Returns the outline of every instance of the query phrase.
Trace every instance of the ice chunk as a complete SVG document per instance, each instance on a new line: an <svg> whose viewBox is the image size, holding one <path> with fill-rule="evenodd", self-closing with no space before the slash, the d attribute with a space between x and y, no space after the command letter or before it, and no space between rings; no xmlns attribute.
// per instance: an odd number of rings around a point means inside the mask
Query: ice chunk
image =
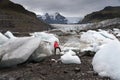
<svg viewBox="0 0 120 80"><path fill-rule="evenodd" d="M15 45L10 45L9 47L9 44L5 46L9 48L7 49L3 49L3 52L5 52L3 56L2 54L2 58L0 63L0 67L8 67L12 66L25 62L31 55L38 47L40 43L40 39L38 38L28 38L30 39L26 39L21 42L22 41L18 41L22 43L17 43L20 45L17 45L15 44ZM12 43L13 44L14 44L14 42L17 40L13 40ZM14 46L16 45L16 47Z"/></svg>
<svg viewBox="0 0 120 80"><path fill-rule="evenodd" d="M6 36L11 39L15 39L16 37L11 33L13 32L8 31L5 33L5 37Z"/></svg>
<svg viewBox="0 0 120 80"><path fill-rule="evenodd" d="M69 64L73 63L77 64L81 64L81 60L80 59L76 54L76 53L70 50L67 52L62 56L61 55L60 61L61 59L62 63Z"/></svg>
<svg viewBox="0 0 120 80"><path fill-rule="evenodd" d="M92 61L93 68L100 76L109 77L116 80L120 80L120 61L119 63L120 59L120 42L117 40L113 40L115 41L112 41L103 46L95 55Z"/></svg>

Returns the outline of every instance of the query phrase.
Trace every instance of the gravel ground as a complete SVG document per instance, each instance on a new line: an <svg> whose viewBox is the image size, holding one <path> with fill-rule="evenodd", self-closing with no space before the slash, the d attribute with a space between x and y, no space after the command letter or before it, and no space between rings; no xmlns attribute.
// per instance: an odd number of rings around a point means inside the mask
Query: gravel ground
<svg viewBox="0 0 120 80"><path fill-rule="evenodd" d="M0 80L111 80L108 78L103 78L99 76L95 73L94 72L92 68L91 61L92 61L92 57L90 56L85 56L81 57L82 64L78 65L79 64L62 64L61 62L57 62L57 63L51 60L52 59L58 59L61 57L58 55L56 56L51 56L46 58L46 59L39 63L26 63L19 65L15 67L3 69L0 69Z"/></svg>

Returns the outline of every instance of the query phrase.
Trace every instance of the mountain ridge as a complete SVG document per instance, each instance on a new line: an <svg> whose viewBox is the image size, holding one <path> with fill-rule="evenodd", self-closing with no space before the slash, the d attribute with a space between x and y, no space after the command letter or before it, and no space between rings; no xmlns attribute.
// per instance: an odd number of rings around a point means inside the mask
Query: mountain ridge
<svg viewBox="0 0 120 80"><path fill-rule="evenodd" d="M99 22L103 20L116 18L120 18L120 12L119 14L120 10L120 6L108 6L103 9L99 11L93 12L85 16L83 20L81 21L78 22L80 23L88 23Z"/></svg>
<svg viewBox="0 0 120 80"><path fill-rule="evenodd" d="M42 20L47 23L50 24L77 24L81 19L82 21L82 17L67 17L63 15L62 15L58 12L57 12L53 14L45 13L45 15L37 15L37 17L41 20ZM56 17L59 17L57 20Z"/></svg>

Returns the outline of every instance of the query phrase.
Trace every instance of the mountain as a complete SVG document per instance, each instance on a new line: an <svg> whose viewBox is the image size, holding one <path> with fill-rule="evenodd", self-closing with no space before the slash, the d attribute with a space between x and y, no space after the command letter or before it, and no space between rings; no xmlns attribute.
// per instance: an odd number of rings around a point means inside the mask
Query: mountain
<svg viewBox="0 0 120 80"><path fill-rule="evenodd" d="M59 13L57 11L56 13L51 15L47 13L43 16L38 16L39 19L44 21L45 22L49 24L67 24L67 20L66 17L65 17Z"/></svg>
<svg viewBox="0 0 120 80"><path fill-rule="evenodd" d="M9 0L0 0L0 32L4 32L8 30L15 32L32 32L36 31L49 30L47 29L51 28L51 26L38 19L35 14L27 10L22 6L18 4L14 3Z"/></svg>
<svg viewBox="0 0 120 80"><path fill-rule="evenodd" d="M116 18L120 18L120 6L112 7L113 6L109 6L107 7L106 7L102 10L95 12L92 13L85 16L83 20L78 23L88 23L99 22L103 20Z"/></svg>

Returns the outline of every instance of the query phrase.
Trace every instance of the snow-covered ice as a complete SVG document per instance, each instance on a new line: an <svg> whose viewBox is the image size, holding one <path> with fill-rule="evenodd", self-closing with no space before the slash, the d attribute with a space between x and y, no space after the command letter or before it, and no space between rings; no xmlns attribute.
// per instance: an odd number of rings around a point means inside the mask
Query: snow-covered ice
<svg viewBox="0 0 120 80"><path fill-rule="evenodd" d="M9 39L1 33L0 34L0 45L1 45L8 41Z"/></svg>
<svg viewBox="0 0 120 80"><path fill-rule="evenodd" d="M71 50L76 51L80 51L80 44L81 46L80 42L79 38L78 38L74 36L73 36L69 38L68 39L62 47L62 51L66 51Z"/></svg>
<svg viewBox="0 0 120 80"><path fill-rule="evenodd" d="M109 40L113 40L117 38L115 36L111 34L106 31L102 31L104 30L98 32L93 30L88 30L88 31L83 33L81 36L80 40L87 43L94 43L98 42L96 43L103 42L107 42Z"/></svg>
<svg viewBox="0 0 120 80"><path fill-rule="evenodd" d="M83 32L83 34L81 36L80 41L86 43L86 45L89 45L85 48L80 50L83 51L92 51L97 52L102 46L102 45L106 44L110 41L114 40L118 40L117 39L114 35L107 32L108 31L101 30L97 31L91 30L86 31L88 32Z"/></svg>
<svg viewBox="0 0 120 80"><path fill-rule="evenodd" d="M16 39L11 39L6 42L2 45L0 47L0 58L1 60L2 56L6 54L11 52L16 49L29 40L29 38L18 38Z"/></svg>
<svg viewBox="0 0 120 80"><path fill-rule="evenodd" d="M76 54L76 53L71 50L70 50L67 52L62 56L61 57L60 59L62 63L67 64L73 64L71 63L77 64L81 64L81 60L80 59Z"/></svg>
<svg viewBox="0 0 120 80"><path fill-rule="evenodd" d="M16 65L24 62L28 60L29 58L32 61L40 61L44 58L53 54L52 52L53 48L53 45L54 41L58 41L59 42L58 38L56 37L55 36L55 35L47 33L41 32L43 33L33 33L33 36L27 37L18 37L16 38L17 37L13 36L11 32L7 32L6 36L7 35L10 39L9 39L5 36L2 34L0 34L1 41L0 42L4 43L3 42L5 43L1 45L0 48L0 58L1 62L0 63L0 67L8 67Z"/></svg>
<svg viewBox="0 0 120 80"><path fill-rule="evenodd" d="M75 31L79 31L84 29L92 25L88 23L89 24L52 24L50 25L57 29L59 29L65 32L68 32L72 30Z"/></svg>
<svg viewBox="0 0 120 80"><path fill-rule="evenodd" d="M43 41L41 41L38 48L37 48L31 56L30 58L32 61L39 62L46 57L52 55L53 54L51 48L50 49L50 44Z"/></svg>
<svg viewBox="0 0 120 80"><path fill-rule="evenodd" d="M15 39L16 37L11 33L13 32L8 31L5 33L5 37L6 36L11 39Z"/></svg>
<svg viewBox="0 0 120 80"><path fill-rule="evenodd" d="M43 32L36 32L34 33L29 34L32 35L34 37L39 37L42 41L46 41L46 42L50 43L52 51L54 48L53 46L55 41L59 42L59 40L54 34Z"/></svg>
<svg viewBox="0 0 120 80"><path fill-rule="evenodd" d="M14 49L9 52L10 51L6 52L5 53L1 59L0 66L1 67L8 67L19 64L25 62L36 49L36 47L37 49L40 43L40 39L38 38L30 38L30 39L26 41L25 39L22 43L22 45L16 46ZM8 44L7 47L10 47ZM14 45L15 40L13 43ZM19 44L18 42L17 44ZM4 50L6 50L5 48Z"/></svg>
<svg viewBox="0 0 120 80"><path fill-rule="evenodd" d="M117 37L120 37L120 29L116 28L115 29L114 27L113 32Z"/></svg>
<svg viewBox="0 0 120 80"><path fill-rule="evenodd" d="M109 77L116 80L120 80L120 61L119 63L120 59L120 42L118 40L115 40L111 41L102 47L95 55L92 61L93 69L101 76L105 77Z"/></svg>

